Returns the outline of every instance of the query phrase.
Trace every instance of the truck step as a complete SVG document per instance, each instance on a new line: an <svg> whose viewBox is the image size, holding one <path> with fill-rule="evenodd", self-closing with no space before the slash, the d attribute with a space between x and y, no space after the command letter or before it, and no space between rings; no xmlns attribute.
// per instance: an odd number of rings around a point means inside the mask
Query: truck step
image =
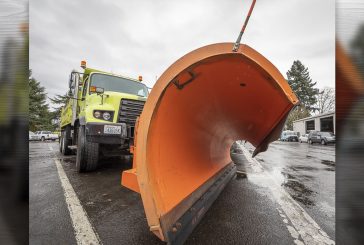
<svg viewBox="0 0 364 245"><path fill-rule="evenodd" d="M72 145L67 147L70 149L71 150L77 150L77 145Z"/></svg>

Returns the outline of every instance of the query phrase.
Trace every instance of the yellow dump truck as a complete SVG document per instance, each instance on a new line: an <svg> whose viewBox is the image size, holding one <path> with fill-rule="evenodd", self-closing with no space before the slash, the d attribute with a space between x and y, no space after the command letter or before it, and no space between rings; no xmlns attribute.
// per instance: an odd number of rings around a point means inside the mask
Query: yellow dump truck
<svg viewBox="0 0 364 245"><path fill-rule="evenodd" d="M70 74L69 87L70 90L68 103L62 108L60 124L61 131L60 144L60 151L65 155L71 154L72 150L77 150L76 165L78 172L91 171L97 168L100 157L105 156L113 156L130 154L133 145L134 133L134 127L136 119L142 112L148 93L148 89L146 85L142 83L142 77L135 79L109 73L85 67L87 62L82 61L80 66L84 69L83 73L74 71Z"/></svg>

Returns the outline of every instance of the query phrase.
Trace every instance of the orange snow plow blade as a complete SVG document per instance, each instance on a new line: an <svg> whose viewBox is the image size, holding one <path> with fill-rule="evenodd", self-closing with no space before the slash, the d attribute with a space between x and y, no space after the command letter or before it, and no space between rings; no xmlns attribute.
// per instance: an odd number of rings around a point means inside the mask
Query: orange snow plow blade
<svg viewBox="0 0 364 245"><path fill-rule="evenodd" d="M256 147L254 155L267 149L269 143L279 138L283 126L289 112L299 101L279 71L265 58L247 45L241 45L236 53L232 51L233 43L222 43L202 47L184 56L168 68L155 84L136 125L133 169L123 172L121 184L135 191L140 192L150 229L162 240L175 244L183 243L219 194L235 174L235 167L230 158L230 148L235 140L247 140Z"/></svg>

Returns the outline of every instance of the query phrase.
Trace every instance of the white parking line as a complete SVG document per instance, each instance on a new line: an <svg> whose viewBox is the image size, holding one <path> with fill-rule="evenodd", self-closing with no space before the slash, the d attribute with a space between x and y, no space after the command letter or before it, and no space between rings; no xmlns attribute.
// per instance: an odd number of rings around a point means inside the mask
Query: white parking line
<svg viewBox="0 0 364 245"><path fill-rule="evenodd" d="M89 245L92 244L94 245L101 244L101 242L97 234L91 224L86 213L83 208L72 186L69 181L59 160L55 158L55 161L58 173L63 189L65 198L71 218L76 240L78 245L85 244Z"/></svg>
<svg viewBox="0 0 364 245"><path fill-rule="evenodd" d="M53 147L51 146L49 146L49 148L52 152L53 151Z"/></svg>
<svg viewBox="0 0 364 245"><path fill-rule="evenodd" d="M240 145L246 158L253 170L253 177L248 179L253 179L268 188L272 193L274 198L281 208L278 211L283 220L289 219L294 227L289 225L285 222L287 228L296 244L303 243L298 238L298 233L305 244L336 244L320 227L309 215L277 182L272 175L265 171L259 161L252 157L248 150L242 145Z"/></svg>

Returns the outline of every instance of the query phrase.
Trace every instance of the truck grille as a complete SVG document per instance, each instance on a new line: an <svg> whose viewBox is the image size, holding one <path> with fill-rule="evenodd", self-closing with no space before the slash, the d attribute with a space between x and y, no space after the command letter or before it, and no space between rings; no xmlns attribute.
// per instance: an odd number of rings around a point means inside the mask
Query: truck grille
<svg viewBox="0 0 364 245"><path fill-rule="evenodd" d="M120 105L118 117L118 122L121 123L126 123L128 131L128 137L134 138L134 128L137 116L138 118L142 112L145 102L143 101L134 100L126 99L122 99L120 103Z"/></svg>

